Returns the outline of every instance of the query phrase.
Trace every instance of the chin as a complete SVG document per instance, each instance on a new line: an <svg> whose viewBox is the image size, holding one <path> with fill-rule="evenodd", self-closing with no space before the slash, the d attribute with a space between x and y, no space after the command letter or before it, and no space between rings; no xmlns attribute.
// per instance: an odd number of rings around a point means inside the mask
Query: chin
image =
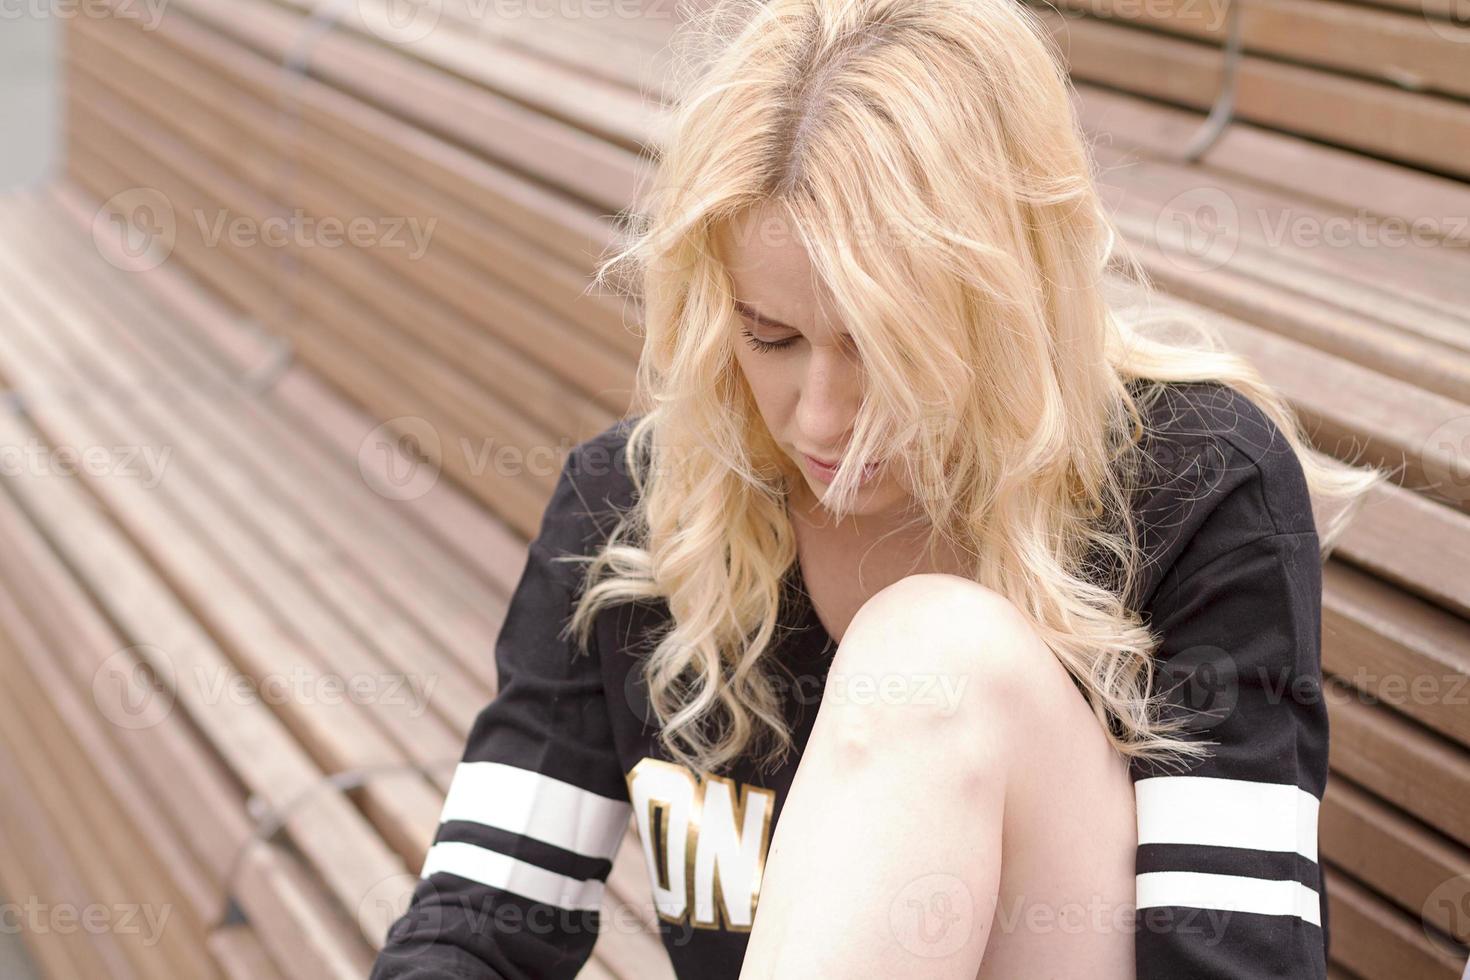
<svg viewBox="0 0 1470 980"><path fill-rule="evenodd" d="M877 514L891 509L894 503L892 489L887 481L880 479L874 483L859 487L853 499L850 513L855 516L863 516ZM813 497L819 500L828 489L828 485L807 475L806 483Z"/></svg>

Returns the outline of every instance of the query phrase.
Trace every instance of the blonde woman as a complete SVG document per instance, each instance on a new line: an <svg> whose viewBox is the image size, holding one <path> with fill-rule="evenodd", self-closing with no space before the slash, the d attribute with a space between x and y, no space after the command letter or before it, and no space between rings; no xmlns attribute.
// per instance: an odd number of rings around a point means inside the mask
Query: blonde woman
<svg viewBox="0 0 1470 980"><path fill-rule="evenodd" d="M1309 448L1289 408L1249 365L1212 342L1168 339L1109 299L1110 261L1147 286L1108 225L1060 63L1031 13L1007 0L776 0L714 6L691 36L702 42L634 236L601 271L630 270L647 336L638 376L642 411L578 446L562 472L495 648L502 690L476 721L410 907L392 929L373 977L574 977L602 933L656 926L680 978L1325 977L1327 925L1315 819L1327 776L1327 718L1319 660L1321 563L1356 502L1385 473L1343 465ZM603 890L631 817L652 896Z"/></svg>

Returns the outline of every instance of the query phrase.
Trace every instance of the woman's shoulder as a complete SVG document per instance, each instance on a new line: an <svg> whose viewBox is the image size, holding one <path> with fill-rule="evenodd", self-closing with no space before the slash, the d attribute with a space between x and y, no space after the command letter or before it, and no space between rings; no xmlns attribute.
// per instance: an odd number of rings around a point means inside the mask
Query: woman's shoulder
<svg viewBox="0 0 1470 980"><path fill-rule="evenodd" d="M626 460L626 450L633 427L642 416L619 418L596 434L575 444L567 455L564 464L564 475L583 489L614 497L631 492L632 481Z"/></svg>
<svg viewBox="0 0 1470 980"><path fill-rule="evenodd" d="M554 490L545 507L539 539L560 553L589 554L607 540L621 517L634 503L634 486L625 455L633 424L639 419L635 417L618 419L594 435L574 444L564 457Z"/></svg>
<svg viewBox="0 0 1470 980"><path fill-rule="evenodd" d="M1206 504L1226 493L1243 490L1259 494L1258 505L1275 533L1313 528L1308 487L1301 461L1284 433L1260 405L1239 389L1219 381L1156 383L1145 411L1147 436L1143 450L1156 492L1166 502L1176 504L1185 496Z"/></svg>
<svg viewBox="0 0 1470 980"><path fill-rule="evenodd" d="M1305 472L1289 441L1268 414L1245 393L1220 381L1152 384L1145 410L1146 436L1140 448L1144 460L1134 492L1134 512L1144 550L1146 575L1141 595L1148 597L1156 584L1188 554L1187 565L1206 562L1255 538L1287 533L1308 534L1316 531Z"/></svg>

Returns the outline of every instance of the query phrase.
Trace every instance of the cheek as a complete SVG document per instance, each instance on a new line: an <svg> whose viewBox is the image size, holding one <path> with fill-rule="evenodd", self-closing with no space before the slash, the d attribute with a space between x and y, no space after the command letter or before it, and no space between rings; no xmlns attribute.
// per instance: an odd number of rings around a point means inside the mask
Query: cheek
<svg viewBox="0 0 1470 980"><path fill-rule="evenodd" d="M737 361L759 409L769 422L775 422L796 400L797 390L794 371L787 365L781 363L779 358L746 349L737 354Z"/></svg>

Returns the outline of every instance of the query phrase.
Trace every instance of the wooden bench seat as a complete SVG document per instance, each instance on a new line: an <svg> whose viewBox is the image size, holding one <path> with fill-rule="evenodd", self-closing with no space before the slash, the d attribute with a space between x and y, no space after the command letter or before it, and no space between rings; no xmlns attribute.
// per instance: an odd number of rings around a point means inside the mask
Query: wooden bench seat
<svg viewBox="0 0 1470 980"><path fill-rule="evenodd" d="M253 395L246 382L268 348L208 296L167 267L148 274L180 300L177 311L98 255L88 227L96 205L68 192L6 201L6 228L44 229L44 234L0 239L0 281L5 281L0 373L14 388L27 414L5 417L5 443L167 449L167 469L154 487L108 470L72 478L38 472L7 481L0 526L13 540L2 575L16 598L0 608L7 660L36 671L41 698L12 687L42 729L48 709L69 722L91 676L129 650L144 651L179 700L159 724L143 727L135 745L97 725L72 729L120 759L110 780L141 827L173 826L158 862L189 889L198 928L221 926L229 898L276 931L267 941L294 976L293 945L320 949L329 975L359 975L428 844L447 782L474 714L493 694L492 642L524 555L524 543L442 484L407 505L368 489L375 462L361 451L375 426L340 404L297 368L291 404ZM240 789L274 807L288 807L296 793L315 790L286 823L309 871L294 875L299 896L231 874L228 860L249 837L251 820ZM320 697L232 700L223 684L237 671L245 677L382 680L380 694L360 701ZM611 932L590 975L657 976L663 954L654 936ZM148 976L199 976L205 945L179 927L146 958ZM150 802L128 767L160 766L166 757L182 772L165 796ZM349 797L316 785L329 773L382 768ZM608 893L647 894L636 852ZM92 758L57 735L58 772ZM37 767L26 781L52 810L64 807ZM120 871L107 882L119 897L149 879ZM62 648L78 660L69 680L46 655ZM442 541L450 533L493 546L467 554ZM316 927L328 913L360 926L358 934ZM416 703L391 682L416 679L427 699ZM444 499L452 501L430 525L415 516ZM169 758L149 751L143 737L168 739ZM152 856L152 850L115 843L106 853ZM285 876L262 859L251 858L257 875ZM80 824L63 838L71 848L89 839ZM90 624L94 635L60 634L71 623ZM189 726L203 727L207 741L189 741ZM210 334L237 334L216 348ZM190 821L216 810L198 832ZM322 935L291 938L293 927Z"/></svg>
<svg viewBox="0 0 1470 980"><path fill-rule="evenodd" d="M631 202L662 137L668 21L475 18L464 1L444 3L434 31L394 45L360 18L378 0L363 0L306 48L312 5L304 0L176 0L155 31L115 18L81 18L69 26L67 206L74 218L128 188L155 188L170 202L178 231L169 263L145 277L172 308L180 346L193 343L245 371L269 355L269 344L234 320L236 314L289 341L300 365L265 395L314 420L343 393L371 420L397 419L405 434L425 423L438 443L421 447L467 499L415 511L424 526L477 528L493 544L466 550L441 532L436 551L466 562L503 602L516 549L533 530L556 472L477 466L476 447L571 445L624 413L640 341L619 302L583 291L596 257L617 238L611 217ZM1098 151L1104 196L1127 240L1172 302L1206 318L1292 400L1322 451L1397 468L1397 482L1376 492L1324 571L1323 664L1332 694L1332 778L1323 807L1321 852L1331 901L1333 975L1456 977L1470 938L1454 883L1470 869L1470 730L1452 692L1470 673L1470 463L1462 449L1470 416L1470 232L1447 219L1470 213L1464 63L1455 61L1450 7L1278 1L1249 8L1238 117L1198 162L1177 159L1218 88L1219 36L1156 6L1149 21L1082 0L1051 20L1071 57L1080 114ZM427 253L415 260L389 247L276 249L205 242L195 213L262 220L300 207L313 216L396 216L436 222ZM148 377L148 344L95 327L55 353L33 340L34 353L64 380L71 360L104 377ZM1240 214L1229 262L1202 262L1171 217L1215 202ZM1379 239L1321 246L1296 229L1428 216L1429 234L1399 249ZM646 935L622 947L602 939L588 975L651 976L663 953ZM229 426L212 422L195 394L200 424L178 447L258 471L244 448L208 452ZM406 818L362 793L362 812L402 861L413 862ZM647 882L630 836L608 892L646 910ZM201 489L240 538L272 539L202 474ZM363 420L344 406L324 450L352 455ZM154 403L127 416L125 434L164 432L171 409ZM405 719L377 718L381 744L401 750ZM442 634L433 638L446 666L473 648ZM122 367L97 356L117 342L132 352ZM1345 55L1343 44L1387 36L1389 23L1405 30ZM269 574L266 556L256 555L243 574ZM444 706L451 735L467 709ZM146 509L125 528L142 541ZM306 66L300 77L279 68L296 56ZM1417 89L1400 67L1415 56ZM269 950L277 935L260 926L257 939ZM1427 678L1430 697L1403 689Z"/></svg>

